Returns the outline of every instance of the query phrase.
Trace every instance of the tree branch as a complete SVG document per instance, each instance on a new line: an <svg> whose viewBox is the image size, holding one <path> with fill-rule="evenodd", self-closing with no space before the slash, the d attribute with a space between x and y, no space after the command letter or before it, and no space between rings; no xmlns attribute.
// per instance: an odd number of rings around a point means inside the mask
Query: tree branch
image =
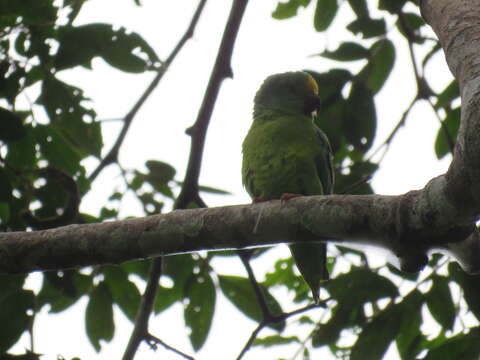
<svg viewBox="0 0 480 360"><path fill-rule="evenodd" d="M121 360L129 360L134 358L136 351L142 340L147 339L148 337L148 321L154 302L158 286L158 280L162 272L162 257L155 259L150 268L149 279L156 279L157 281L148 281L146 288L141 300L134 324L134 329L131 335L123 356Z"/></svg>
<svg viewBox="0 0 480 360"><path fill-rule="evenodd" d="M107 166L117 161L118 153L133 120L139 110L151 94L163 77L167 70L187 41L193 36L194 30L197 24L206 2L206 0L200 0L196 10L186 31L166 60L161 65L156 76L149 85L123 120L124 124L113 146L89 177L89 181L93 182L102 170Z"/></svg>
<svg viewBox="0 0 480 360"><path fill-rule="evenodd" d="M413 191L400 196L360 195L336 195L301 197L284 202L277 200L257 204L201 209L177 210L170 213L120 221L91 224L73 225L42 231L0 233L0 271L13 273L70 268L80 266L123 262L130 260L203 250L236 249L305 241L332 241L361 244L371 244L388 249L399 257L405 265L414 266L409 270L419 270L423 264L416 264L414 260L425 257L426 252L439 247L450 250L445 244L465 239L473 232L477 211L465 217L466 208L454 207L441 196L446 186L446 175L434 179L421 191ZM475 256L474 263L462 264L465 268L478 269L479 257ZM253 230L260 211L263 215L255 234Z"/></svg>
<svg viewBox="0 0 480 360"><path fill-rule="evenodd" d="M234 1L225 29L220 48L217 55L217 59L201 106L195 126L198 130L192 135L192 142L189 161L185 177L179 197L174 205L174 209L185 209L192 201L201 207L206 207L198 192L198 181L205 138L212 111L224 73L225 65L230 69L230 60L239 27L247 1L241 1ZM147 283L147 290L143 296L139 310L139 314L144 313L151 314L153 302L142 301L150 298L154 299L161 272L155 272L155 268L161 266L161 258L152 260L152 270ZM139 317L135 322L135 327L125 354L124 360L132 359L139 345L142 340L151 340L153 336L147 337L148 315L143 321ZM193 18L190 26L182 40L167 60L171 62L181 48L181 44L191 37L195 25L206 1L201 1Z"/></svg>
<svg viewBox="0 0 480 360"><path fill-rule="evenodd" d="M233 77L233 73L231 67L231 58L235 42L239 28L248 0L234 0L232 6L231 10L223 35L216 59L198 115L195 124L186 131L191 137L191 150L186 173L184 185L176 201L176 208L186 208L191 199L198 193L198 181L203 155L206 134L222 81L229 77Z"/></svg>

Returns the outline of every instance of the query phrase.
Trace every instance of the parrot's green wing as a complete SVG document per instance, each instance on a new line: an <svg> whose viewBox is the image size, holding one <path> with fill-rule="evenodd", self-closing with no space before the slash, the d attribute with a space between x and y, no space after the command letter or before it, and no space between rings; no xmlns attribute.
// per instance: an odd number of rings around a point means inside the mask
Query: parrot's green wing
<svg viewBox="0 0 480 360"><path fill-rule="evenodd" d="M293 244L289 246L298 268L304 279L309 286L316 302L319 300L319 291L321 282L329 279L327 264L327 245L324 243L302 243L298 244ZM333 190L334 177L332 155L331 148L327 137L320 129L316 128L316 132L318 137L318 147L317 156L315 156L315 164L318 176L320 179L322 189L314 188L306 189L306 195L332 194Z"/></svg>

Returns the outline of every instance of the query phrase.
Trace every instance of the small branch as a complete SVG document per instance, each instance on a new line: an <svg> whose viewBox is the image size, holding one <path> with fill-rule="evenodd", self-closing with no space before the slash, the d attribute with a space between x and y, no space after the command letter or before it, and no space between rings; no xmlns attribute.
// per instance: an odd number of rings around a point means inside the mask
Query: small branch
<svg viewBox="0 0 480 360"><path fill-rule="evenodd" d="M185 177L184 185L176 201L176 208L186 208L193 195L198 193L198 182L204 149L206 134L217 97L223 80L233 76L231 65L231 58L235 42L248 0L236 0L232 2L232 6L223 35L216 59L198 115L194 125L186 131L191 137L191 150Z"/></svg>
<svg viewBox="0 0 480 360"><path fill-rule="evenodd" d="M192 142L187 170L180 194L174 206L175 209L183 209L188 207L189 203L194 202L201 207L207 206L200 197L198 193L198 181L206 134L214 104L216 100L220 86L220 84L224 77L231 75L230 62L231 55L238 30L245 8L247 1L243 0L234 2L226 27L215 65L208 85L206 93L195 124L196 131L192 136ZM190 27L186 34L167 60L164 65L165 69L177 54L183 44L192 34L200 13L206 1L201 1L194 16ZM153 283L158 284L160 274L157 277L149 276L148 284ZM140 309L139 311L146 311L151 312L152 303L149 308ZM140 341L133 342L132 347L137 348ZM158 81L163 75L164 71L157 76ZM161 260L155 259L152 266ZM132 338L136 337L135 336L136 323ZM228 72L225 71L225 66L228 66Z"/></svg>
<svg viewBox="0 0 480 360"><path fill-rule="evenodd" d="M389 147L395 136L401 127L405 125L406 119L409 113L415 104L418 100L418 97L415 97L411 102L407 108L403 113L400 119L394 128L384 142L371 154L367 160L367 161L371 161L371 160L379 151L385 147L388 147L382 155L381 159L383 159L387 152Z"/></svg>
<svg viewBox="0 0 480 360"><path fill-rule="evenodd" d="M133 359L140 343L143 340L148 339L148 321L154 302L158 285L158 279L160 278L162 271L162 258L160 257L152 261L152 265L150 268L149 279L144 293L142 297L136 317L133 331L123 356L121 360L129 360Z"/></svg>
<svg viewBox="0 0 480 360"><path fill-rule="evenodd" d="M262 314L262 321L267 323L273 319L273 317L271 313L267 303L263 292L255 276L252 268L250 264L249 254L244 251L237 251L237 254L240 258L247 272L250 281L252 286L255 293L256 298L261 310Z"/></svg>
<svg viewBox="0 0 480 360"><path fill-rule="evenodd" d="M263 322L262 322L258 324L258 325L255 329L251 334L248 340L245 344L241 351L236 360L241 360L242 358L252 345L258 334L267 324Z"/></svg>
<svg viewBox="0 0 480 360"><path fill-rule="evenodd" d="M93 182L102 170L107 166L117 161L118 153L133 120L139 110L151 94L165 74L169 67L185 44L193 35L195 29L206 2L206 0L200 0L196 10L186 31L179 41L176 46L166 60L161 65L156 76L141 96L133 107L125 117L123 126L113 146L97 167L89 177L89 181Z"/></svg>
<svg viewBox="0 0 480 360"><path fill-rule="evenodd" d="M194 358L175 348L167 344L160 339L150 334L147 334L146 339L148 341L151 348L156 349L156 345L159 344L168 350L169 350L183 357L188 360L195 360Z"/></svg>
<svg viewBox="0 0 480 360"><path fill-rule="evenodd" d="M312 304L287 313L283 313L277 316L273 316L270 320L265 320L261 321L251 334L249 338L242 349L236 360L241 360L242 358L251 347L256 338L261 330L265 327L272 323L276 323L287 320L288 318L321 306L323 307L329 299L325 299L318 304Z"/></svg>

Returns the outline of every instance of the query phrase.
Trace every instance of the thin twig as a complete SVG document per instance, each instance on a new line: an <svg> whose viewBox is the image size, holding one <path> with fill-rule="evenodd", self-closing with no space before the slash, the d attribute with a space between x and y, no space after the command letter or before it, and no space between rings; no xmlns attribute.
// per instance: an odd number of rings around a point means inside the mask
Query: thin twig
<svg viewBox="0 0 480 360"><path fill-rule="evenodd" d="M341 191L336 194L348 194L355 189L360 186L364 184L369 182L372 178L372 174L369 174L362 177L358 180L346 187Z"/></svg>
<svg viewBox="0 0 480 360"><path fill-rule="evenodd" d="M262 322L268 322L272 321L273 317L272 313L271 313L265 298L265 296L255 276L252 268L249 261L249 255L245 251L239 250L241 251L235 251L240 258L246 270L251 284L255 293L256 298L261 310L262 314Z"/></svg>
<svg viewBox="0 0 480 360"><path fill-rule="evenodd" d="M244 355L251 347L258 334L266 325L266 323L262 322L258 324L258 325L252 333L242 349L236 360L241 360Z"/></svg>
<svg viewBox="0 0 480 360"><path fill-rule="evenodd" d="M158 338L150 334L146 335L146 339L149 343L150 346L155 349L156 345L159 344L168 350L169 350L189 360L195 360L194 358L175 348L165 343L165 342Z"/></svg>
<svg viewBox="0 0 480 360"><path fill-rule="evenodd" d="M231 67L231 58L235 42L239 28L248 0L237 0L233 2L232 6L223 35L216 59L196 121L193 126L186 131L191 137L191 149L184 184L176 202L178 208L185 208L193 195L198 193L198 182L203 155L206 134L221 84L225 78L233 77L233 73Z"/></svg>
<svg viewBox="0 0 480 360"><path fill-rule="evenodd" d="M415 97L411 102L406 110L405 110L400 119L394 128L384 142L371 154L367 160L368 161L370 161L379 151L385 147L387 147L387 148L382 156L382 160L385 155L394 137L401 127L405 125L406 119L409 113L418 99L418 97Z"/></svg>
<svg viewBox="0 0 480 360"><path fill-rule="evenodd" d="M149 279L144 293L141 299L141 302L136 316L134 328L123 356L121 360L131 360L133 359L141 341L147 338L148 334L148 322L151 311L153 307L155 297L158 286L158 281L162 272L162 257L154 259L150 268Z"/></svg>
<svg viewBox="0 0 480 360"><path fill-rule="evenodd" d="M101 171L107 166L117 161L118 153L133 120L139 110L151 94L165 74L169 67L185 44L193 35L195 29L206 2L206 0L200 0L196 10L186 31L168 57L161 65L156 76L141 96L133 107L125 117L123 126L113 146L97 167L88 178L90 182L94 181Z"/></svg>

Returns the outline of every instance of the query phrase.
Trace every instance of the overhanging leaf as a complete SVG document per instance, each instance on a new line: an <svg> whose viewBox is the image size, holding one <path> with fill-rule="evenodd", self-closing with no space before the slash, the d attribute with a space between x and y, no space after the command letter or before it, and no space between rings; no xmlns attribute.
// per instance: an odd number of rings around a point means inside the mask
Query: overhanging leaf
<svg viewBox="0 0 480 360"><path fill-rule="evenodd" d="M256 298L256 296L249 279L242 277L235 276L219 275L219 282L222 292L229 301L239 310L248 317L258 322L262 321L262 313ZM270 293L260 284L271 312L276 315L282 312L280 305ZM283 330L285 326L285 322L274 324L269 324L269 326L279 331Z"/></svg>
<svg viewBox="0 0 480 360"><path fill-rule="evenodd" d="M452 329L456 316L456 310L450 290L447 278L440 276L432 276L433 285L427 295L427 306L434 319L441 325L443 329L448 330Z"/></svg>
<svg viewBox="0 0 480 360"><path fill-rule="evenodd" d="M423 359L426 360L461 359L475 360L480 357L480 327L469 329L469 333L456 335L452 338L447 340L437 347L431 350Z"/></svg>
<svg viewBox="0 0 480 360"><path fill-rule="evenodd" d="M128 275L121 267L115 266L109 266L102 269L105 276L105 282L108 286L112 295L112 299L120 308L125 315L132 321L134 321L140 302L141 295L136 285L128 279Z"/></svg>
<svg viewBox="0 0 480 360"><path fill-rule="evenodd" d="M321 32L326 30L330 25L335 17L338 9L338 5L337 0L317 0L317 3L314 16L314 27L317 31Z"/></svg>
<svg viewBox="0 0 480 360"><path fill-rule="evenodd" d="M369 54L369 50L364 47L358 43L354 42L345 42L340 44L340 45L336 50L332 51L326 51L318 55L332 60L341 61L350 61L359 60L367 58Z"/></svg>
<svg viewBox="0 0 480 360"><path fill-rule="evenodd" d="M297 14L299 7L307 7L311 0L290 0L286 2L278 2L276 9L272 12L272 17L279 20L285 19L293 17Z"/></svg>
<svg viewBox="0 0 480 360"><path fill-rule="evenodd" d="M350 360L362 360L366 359L373 360L381 360L391 342L395 339L400 328L403 315L402 303L391 305L374 317L373 320L364 327L352 349Z"/></svg>
<svg viewBox="0 0 480 360"><path fill-rule="evenodd" d="M87 335L91 343L97 352L101 350L100 340L104 340L108 341L112 340L114 333L113 306L112 297L107 285L102 281L92 292L87 306L85 315L86 317L86 329Z"/></svg>
<svg viewBox="0 0 480 360"><path fill-rule="evenodd" d="M353 83L346 105L343 124L343 133L351 144L355 146L355 148L365 153L371 146L375 137L377 121L375 105L372 92L363 81L357 81Z"/></svg>
<svg viewBox="0 0 480 360"><path fill-rule="evenodd" d="M189 301L184 311L185 325L190 328L190 333L189 335L193 348L197 351L203 346L209 333L216 303L216 291L215 286L210 276L206 271L197 275L192 276L187 286L186 293L186 297Z"/></svg>
<svg viewBox="0 0 480 360"><path fill-rule="evenodd" d="M60 31L59 38L60 45L55 58L55 67L61 70L74 67L80 65L90 68L93 57L101 57L112 66L126 72L132 72L136 73L145 71L151 65L159 60L154 51L146 41L138 33L127 33L125 29L114 30L112 25L103 23L93 23L75 27L71 26L67 27L63 27Z"/></svg>
<svg viewBox="0 0 480 360"><path fill-rule="evenodd" d="M26 133L25 129L23 125L22 118L17 114L4 108L0 107L0 140L7 141L14 141L22 139Z"/></svg>
<svg viewBox="0 0 480 360"><path fill-rule="evenodd" d="M369 89L375 94L382 88L393 68L395 60L395 48L392 42L387 39L381 39L372 45L370 49L370 60L357 76L365 81Z"/></svg>
<svg viewBox="0 0 480 360"><path fill-rule="evenodd" d="M30 318L27 314L28 310L33 308L34 295L33 291L20 289L19 290L12 292L0 301L0 322L3 326L0 326L0 354L2 354L8 350L11 346L15 344L22 334L28 329L28 325L30 322Z"/></svg>
<svg viewBox="0 0 480 360"><path fill-rule="evenodd" d="M361 33L365 39L379 36L386 34L386 24L384 19L372 19L367 17L363 17L356 20L347 25L347 29L356 35Z"/></svg>

